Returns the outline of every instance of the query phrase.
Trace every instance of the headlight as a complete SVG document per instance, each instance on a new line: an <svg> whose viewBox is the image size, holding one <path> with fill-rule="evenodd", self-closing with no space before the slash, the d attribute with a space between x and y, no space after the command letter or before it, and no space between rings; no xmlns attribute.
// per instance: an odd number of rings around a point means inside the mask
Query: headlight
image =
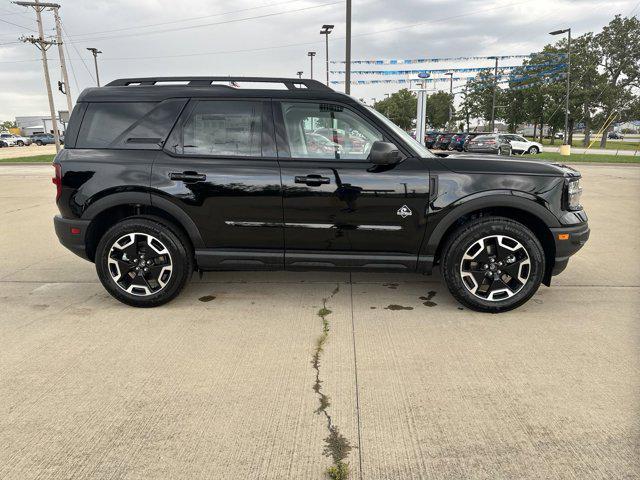
<svg viewBox="0 0 640 480"><path fill-rule="evenodd" d="M580 202L582 191L581 178L569 180L566 184L566 204L567 210L581 210L582 208Z"/></svg>

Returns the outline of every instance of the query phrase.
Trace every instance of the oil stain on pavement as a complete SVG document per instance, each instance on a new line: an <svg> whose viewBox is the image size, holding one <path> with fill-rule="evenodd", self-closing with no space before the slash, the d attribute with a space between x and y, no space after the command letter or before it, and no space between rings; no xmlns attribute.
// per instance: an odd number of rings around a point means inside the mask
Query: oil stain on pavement
<svg viewBox="0 0 640 480"><path fill-rule="evenodd" d="M395 304L392 304L385 307L385 309L390 310L396 311L399 310L413 310L413 307L404 306Z"/></svg>
<svg viewBox="0 0 640 480"><path fill-rule="evenodd" d="M427 296L423 296L419 297L419 299L424 301L423 305L427 306L428 307L433 307L437 305L438 304L432 301L432 300L434 296L435 296L437 292L432 290L427 293Z"/></svg>
<svg viewBox="0 0 640 480"><path fill-rule="evenodd" d="M212 295L207 295L202 297L201 298L200 296L199 301L204 302L209 302L215 299L216 297Z"/></svg>
<svg viewBox="0 0 640 480"><path fill-rule="evenodd" d="M328 411L331 404L330 397L323 392L320 370L320 362L324 346L328 340L330 329L330 324L327 318L332 312L327 306L327 302L333 298L339 291L339 284L336 287L328 298L324 298L322 307L317 314L322 319L322 333L317 339L311 363L315 372L315 380L313 389L317 396L319 405L315 413L324 416L326 420L328 435L324 440L325 444L323 451L324 455L331 458L333 463L326 471L327 476L333 480L346 480L349 476L349 464L345 462L352 448L347 438L340 433L338 426L334 424L331 416Z"/></svg>

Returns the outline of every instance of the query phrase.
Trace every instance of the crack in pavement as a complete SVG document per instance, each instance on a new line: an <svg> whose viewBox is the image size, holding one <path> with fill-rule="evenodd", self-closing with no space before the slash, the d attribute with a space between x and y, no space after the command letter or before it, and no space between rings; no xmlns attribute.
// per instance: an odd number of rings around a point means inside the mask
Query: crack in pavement
<svg viewBox="0 0 640 480"><path fill-rule="evenodd" d="M345 436L340 433L338 426L334 423L332 418L328 411L331 404L329 396L323 392L320 371L320 361L324 346L328 339L330 330L330 326L327 316L331 314L331 310L327 308L327 302L330 300L339 292L340 287L338 283L336 287L328 297L322 299L323 305L317 314L322 320L322 334L317 338L315 348L311 363L315 373L315 381L313 387L314 391L318 397L319 406L313 413L325 415L327 427L329 434L324 440L325 444L323 451L324 455L332 459L333 464L326 469L326 473L329 478L333 480L346 480L349 476L349 464L345 461L353 447Z"/></svg>

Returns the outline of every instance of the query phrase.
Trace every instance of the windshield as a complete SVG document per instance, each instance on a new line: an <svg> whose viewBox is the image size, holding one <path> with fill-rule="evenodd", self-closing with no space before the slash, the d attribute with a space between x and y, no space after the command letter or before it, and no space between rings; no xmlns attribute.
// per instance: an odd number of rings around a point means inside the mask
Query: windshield
<svg viewBox="0 0 640 480"><path fill-rule="evenodd" d="M369 110L398 136L405 141L408 147L410 147L414 154L419 157L436 157L429 150L401 128L395 124L386 117L372 107L366 106Z"/></svg>

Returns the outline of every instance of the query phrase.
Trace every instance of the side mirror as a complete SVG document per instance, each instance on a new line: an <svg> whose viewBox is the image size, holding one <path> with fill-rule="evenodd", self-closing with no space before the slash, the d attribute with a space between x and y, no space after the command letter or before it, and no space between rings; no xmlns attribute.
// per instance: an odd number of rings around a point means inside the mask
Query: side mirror
<svg viewBox="0 0 640 480"><path fill-rule="evenodd" d="M395 145L389 142L375 141L372 145L369 153L368 160L375 165L392 165L398 163L401 159L401 154Z"/></svg>

